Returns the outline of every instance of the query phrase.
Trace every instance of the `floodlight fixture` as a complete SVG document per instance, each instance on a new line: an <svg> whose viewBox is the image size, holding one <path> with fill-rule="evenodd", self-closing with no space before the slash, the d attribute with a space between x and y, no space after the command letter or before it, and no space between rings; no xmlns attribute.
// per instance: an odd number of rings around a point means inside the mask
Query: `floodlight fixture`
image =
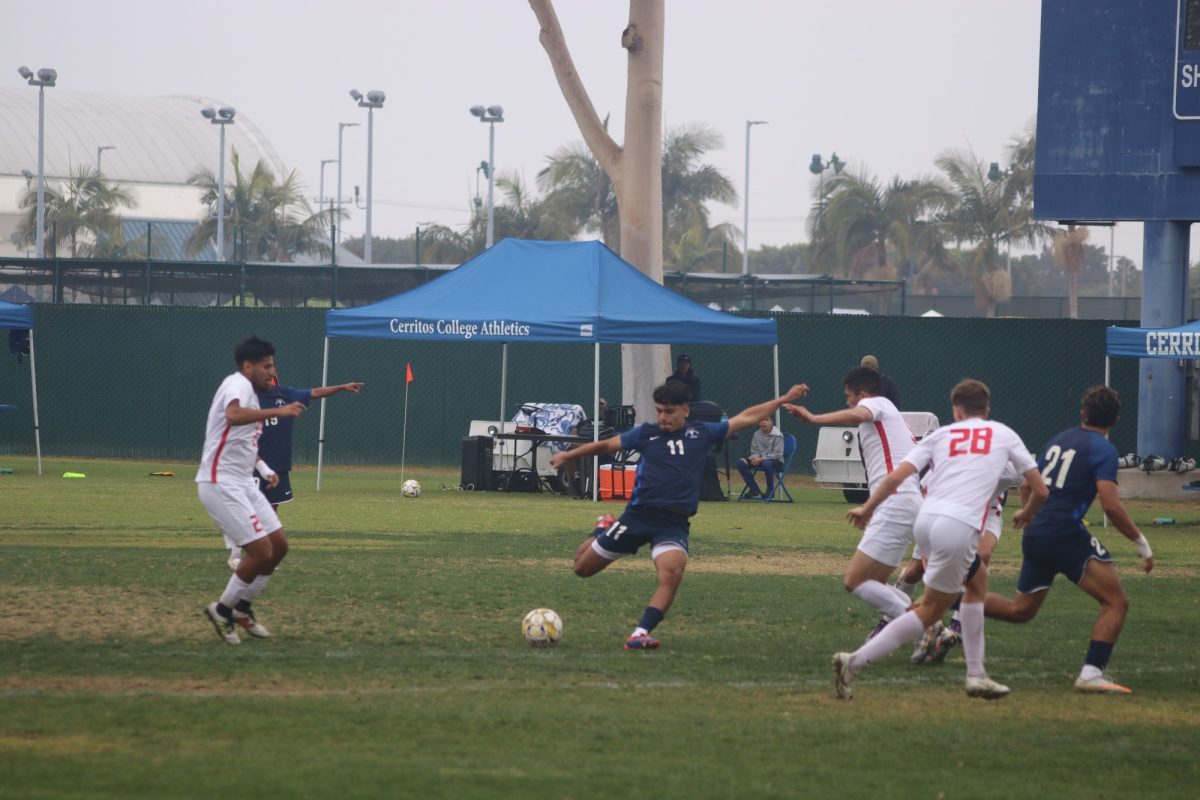
<svg viewBox="0 0 1200 800"><path fill-rule="evenodd" d="M498 105L487 106L487 111L488 115L498 118L503 118L503 108Z"/></svg>
<svg viewBox="0 0 1200 800"><path fill-rule="evenodd" d="M486 111L485 107L481 105L477 105L470 108L470 113L475 116L481 118L485 115Z"/></svg>
<svg viewBox="0 0 1200 800"><path fill-rule="evenodd" d="M57 70L50 68L42 68L38 70L37 75L38 80L49 86L54 86L57 78Z"/></svg>
<svg viewBox="0 0 1200 800"><path fill-rule="evenodd" d="M470 113L484 123L489 124L489 156L487 161L480 167L485 169L488 180L488 195L485 246L491 248L494 238L494 123L503 122L503 108L499 105L475 105L469 108Z"/></svg>
<svg viewBox="0 0 1200 800"><path fill-rule="evenodd" d="M34 74L31 69L23 65L18 68L18 72L24 79L28 80L32 78Z"/></svg>
<svg viewBox="0 0 1200 800"><path fill-rule="evenodd" d="M222 119L231 120L236 116L236 110L232 107L225 106L219 109L217 113Z"/></svg>
<svg viewBox="0 0 1200 800"><path fill-rule="evenodd" d="M356 101L360 101L363 96L357 89L351 89L348 94Z"/></svg>
<svg viewBox="0 0 1200 800"><path fill-rule="evenodd" d="M216 116L216 111L213 107L209 106L210 107L202 108L200 112L203 117L210 120L214 120Z"/></svg>

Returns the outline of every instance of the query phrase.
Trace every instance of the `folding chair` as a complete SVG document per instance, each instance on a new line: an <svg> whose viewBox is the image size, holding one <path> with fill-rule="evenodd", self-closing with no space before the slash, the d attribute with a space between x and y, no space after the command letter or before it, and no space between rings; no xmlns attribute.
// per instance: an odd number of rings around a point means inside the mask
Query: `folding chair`
<svg viewBox="0 0 1200 800"><path fill-rule="evenodd" d="M749 486L743 487L737 501L748 500L760 500L764 502L770 502L776 499L780 492L787 498L786 502L792 503L794 501L783 481L790 468L797 444L795 436L791 434L784 434L784 452L783 464L779 471L774 473L774 482L770 492L760 496L748 497ZM759 465L751 468L752 474L766 472L767 468Z"/></svg>

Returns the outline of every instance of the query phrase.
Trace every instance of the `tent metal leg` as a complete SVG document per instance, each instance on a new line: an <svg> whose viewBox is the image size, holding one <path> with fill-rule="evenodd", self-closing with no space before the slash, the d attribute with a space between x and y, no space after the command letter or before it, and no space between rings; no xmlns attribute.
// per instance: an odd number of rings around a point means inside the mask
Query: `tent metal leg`
<svg viewBox="0 0 1200 800"><path fill-rule="evenodd" d="M33 415L35 438L35 447L37 459L37 473L40 477L43 473L40 439L40 427L37 390L36 367L34 340L34 331L32 326L29 330L30 350L30 362L32 395Z"/></svg>
<svg viewBox="0 0 1200 800"><path fill-rule="evenodd" d="M320 492L321 482L325 436L326 402L327 398L321 398L318 443L318 457L316 481L316 491ZM328 384L328 371L330 340L327 335L324 340L324 352L321 387Z"/></svg>
<svg viewBox="0 0 1200 800"><path fill-rule="evenodd" d="M598 443L600 436L600 429L603 422L600 416L599 400L600 364L600 343L596 342L594 346L594 389L593 422L593 441ZM596 454L593 458L592 471L592 487L593 501L598 503L599 465L599 458Z"/></svg>
<svg viewBox="0 0 1200 800"><path fill-rule="evenodd" d="M779 347L777 343L773 347L774 384L775 397L780 397L780 380L779 357ZM777 408L775 416L775 423L777 427L781 427L781 411Z"/></svg>
<svg viewBox="0 0 1200 800"><path fill-rule="evenodd" d="M506 411L507 375L508 353L508 344L506 341L502 346L501 380L500 389L500 412L498 418L502 425L507 418Z"/></svg>

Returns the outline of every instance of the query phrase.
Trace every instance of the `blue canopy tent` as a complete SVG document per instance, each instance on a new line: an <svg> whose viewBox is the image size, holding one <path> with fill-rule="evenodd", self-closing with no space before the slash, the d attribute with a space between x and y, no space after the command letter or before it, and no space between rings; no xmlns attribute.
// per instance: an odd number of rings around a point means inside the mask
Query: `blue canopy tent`
<svg viewBox="0 0 1200 800"><path fill-rule="evenodd" d="M327 311L323 384L328 380L329 340L337 337L502 343L500 419L506 419L507 347L510 342L586 343L594 345L594 417L598 417L600 344L679 344L770 345L774 347L775 392L779 391L778 340L775 320L744 319L699 305L652 281L600 242L550 242L507 239L424 286L365 306ZM322 399L318 452L318 489L323 455L325 405Z"/></svg>
<svg viewBox="0 0 1200 800"><path fill-rule="evenodd" d="M33 415L38 471L39 476L43 473L41 455L36 376L35 356L33 332L33 315L32 310L29 306L14 304L0 299L0 329L29 330L30 357Z"/></svg>

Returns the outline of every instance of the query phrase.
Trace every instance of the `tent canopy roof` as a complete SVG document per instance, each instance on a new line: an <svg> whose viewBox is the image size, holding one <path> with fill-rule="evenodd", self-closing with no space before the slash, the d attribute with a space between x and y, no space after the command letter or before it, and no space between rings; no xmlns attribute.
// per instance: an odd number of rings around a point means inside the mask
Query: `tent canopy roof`
<svg viewBox="0 0 1200 800"><path fill-rule="evenodd" d="M28 306L10 303L0 299L0 328L13 329L29 329L33 327L33 316L32 309Z"/></svg>
<svg viewBox="0 0 1200 800"><path fill-rule="evenodd" d="M551 242L505 239L490 249L422 287L358 308L330 310L325 317L328 337L515 342L770 345L778 343L775 320L741 318L701 306L652 281L599 242Z"/></svg>
<svg viewBox="0 0 1200 800"><path fill-rule="evenodd" d="M1200 359L1200 321L1194 321L1177 327L1161 328L1134 328L1110 327L1106 329L1106 355L1118 357L1190 359Z"/></svg>

